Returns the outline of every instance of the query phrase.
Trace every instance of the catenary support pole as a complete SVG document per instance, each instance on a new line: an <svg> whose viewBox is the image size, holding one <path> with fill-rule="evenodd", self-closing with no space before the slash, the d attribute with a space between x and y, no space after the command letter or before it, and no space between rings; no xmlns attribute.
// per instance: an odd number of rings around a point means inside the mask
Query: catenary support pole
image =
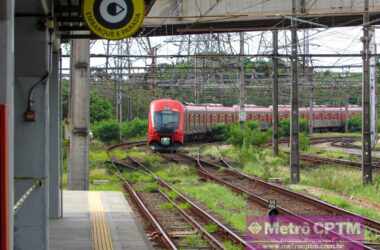
<svg viewBox="0 0 380 250"><path fill-rule="evenodd" d="M72 129L70 141L70 158L68 176L68 188L71 190L88 190L88 161L89 139L89 70L89 39L82 39L72 41L72 60L71 97L71 129Z"/></svg>
<svg viewBox="0 0 380 250"><path fill-rule="evenodd" d="M315 93L315 88L313 76L314 72L314 68L311 66L309 67L307 67L307 72L306 70L307 77L306 75L308 82L309 82L311 87L310 91L309 110L309 133L311 136L314 132L314 111Z"/></svg>
<svg viewBox="0 0 380 250"><path fill-rule="evenodd" d="M276 56L278 53L278 30L274 30L272 33L273 37L273 55L274 55L272 59L273 67L273 73L272 78L273 76L272 99L273 112L272 115L273 119L272 124L273 128L271 129L273 130L272 145L273 153L276 157L279 153L279 113L278 109L279 99L278 90L279 92L278 79L278 57Z"/></svg>
<svg viewBox="0 0 380 250"><path fill-rule="evenodd" d="M369 0L365 0L365 6L363 18L363 39L362 37L363 45L363 78L362 101L362 106L363 108L362 117L362 169L363 183L368 184L372 183L372 167L371 144L371 128L370 97L370 39L370 25L368 25L370 19L369 14Z"/></svg>
<svg viewBox="0 0 380 250"><path fill-rule="evenodd" d="M245 81L245 71L244 58L242 57L240 57L240 73L239 71L240 77L240 119L239 117L240 122L244 122L246 120L245 107L246 97L246 93L245 88L246 90ZM244 32L241 32L239 33L240 37L240 55L243 56L244 54L245 37Z"/></svg>
<svg viewBox="0 0 380 250"><path fill-rule="evenodd" d="M292 54L291 59L292 82L291 93L291 129L290 133L291 149L290 164L291 178L291 182L295 184L300 181L300 172L299 149L299 117L298 78L298 47L297 28L297 24L296 20L292 17L291 24L291 50ZM293 17L295 17L297 11L296 8L296 0L292 0Z"/></svg>

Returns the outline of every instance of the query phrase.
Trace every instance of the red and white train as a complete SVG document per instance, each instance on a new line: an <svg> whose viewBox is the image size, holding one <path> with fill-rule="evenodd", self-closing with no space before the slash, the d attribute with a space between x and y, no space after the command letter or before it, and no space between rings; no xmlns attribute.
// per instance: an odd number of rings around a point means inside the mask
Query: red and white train
<svg viewBox="0 0 380 250"><path fill-rule="evenodd" d="M240 110L239 106L228 107L218 104L210 104L198 105L190 104L184 105L179 101L168 99L162 99L151 102L148 123L148 144L155 150L175 149L184 144L186 138L207 134L217 124L229 124L239 122L239 118ZM314 128L317 130L338 130L343 128L346 120L353 116L361 114L361 107L355 106L349 106L348 113L344 107L315 106L313 109L313 116ZM246 105L244 109L246 114L246 120L253 120L260 121L262 128L270 128L272 121L272 107L261 107L253 105ZM280 119L286 119L290 117L290 106L279 106L279 115ZM300 108L300 117L309 120L310 118L310 108Z"/></svg>

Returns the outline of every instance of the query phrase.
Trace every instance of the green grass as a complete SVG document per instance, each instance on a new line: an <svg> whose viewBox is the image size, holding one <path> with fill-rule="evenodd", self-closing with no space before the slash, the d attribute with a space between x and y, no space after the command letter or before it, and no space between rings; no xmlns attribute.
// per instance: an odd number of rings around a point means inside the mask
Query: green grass
<svg viewBox="0 0 380 250"><path fill-rule="evenodd" d="M248 214L248 205L246 200L244 197L237 195L227 188L213 183L191 183L194 185L176 185L179 189L191 197L201 202L210 209L216 214L220 216L229 224L238 231L243 232L246 230L246 221Z"/></svg>
<svg viewBox="0 0 380 250"><path fill-rule="evenodd" d="M361 199L367 200L376 204L380 204L380 176L376 176L373 185L362 186L362 181L361 170L339 166L324 166L309 168L301 168L301 180L300 185L311 188L315 187L336 194L334 197L327 195L319 197L323 200L353 212L376 220L380 220L380 212L355 205L353 202L348 201L343 197L357 197ZM270 149L255 149L253 148L239 149L232 147L224 147L221 151L223 155L231 156L238 160L243 167L242 171L248 174L260 177L264 179L275 178L280 178L284 184L290 184L289 177L288 156L283 154L278 157L273 157ZM329 158L333 157L338 158L348 155L339 152L323 150L324 156Z"/></svg>
<svg viewBox="0 0 380 250"><path fill-rule="evenodd" d="M93 191L121 191L122 187L118 178L110 173L109 173L107 169L103 168L95 168L97 169L92 169L90 172L89 181L90 179L90 190ZM105 181L105 183L97 184L94 183L97 181L101 181L101 182Z"/></svg>
<svg viewBox="0 0 380 250"><path fill-rule="evenodd" d="M338 206L354 213L360 214L363 216L369 217L369 218L380 221L380 214L376 212L373 210L355 205L347 201L346 198L336 195L327 194L323 194L320 198L334 205Z"/></svg>
<svg viewBox="0 0 380 250"><path fill-rule="evenodd" d="M358 160L358 157L354 155L345 153L345 152L341 150L337 150L325 149L318 147L310 147L310 149L306 152L308 153L321 156L326 158L341 159L349 160L353 161Z"/></svg>
<svg viewBox="0 0 380 250"><path fill-rule="evenodd" d="M358 196L369 200L375 202L380 203L380 198L379 194L380 190L380 176L377 176L373 185L363 186L361 173L359 170L347 168L339 166L321 166L317 168L309 168L301 172L301 185L305 185L317 187L348 195L349 196Z"/></svg>
<svg viewBox="0 0 380 250"><path fill-rule="evenodd" d="M167 202L168 203L163 203L159 205L160 209L165 210L170 210L174 208L174 207L171 203Z"/></svg>
<svg viewBox="0 0 380 250"><path fill-rule="evenodd" d="M157 164L159 164L164 161L163 160L158 154L155 154L149 151L144 151L137 149L133 149L125 152L125 158L128 157L134 158L135 159L146 165L153 167L157 166Z"/></svg>
<svg viewBox="0 0 380 250"><path fill-rule="evenodd" d="M89 189L92 191L121 191L122 187L118 178L114 176L105 162L109 160L105 145L100 142L95 140L91 142L90 146L89 157L89 167L90 165L89 174ZM65 151L64 156L66 156L63 161L64 163L64 172L62 177L63 189L67 189L68 177L68 158L67 160L68 153ZM123 153L124 152L116 150L112 153L121 158ZM63 148L68 152L68 147Z"/></svg>
<svg viewBox="0 0 380 250"><path fill-rule="evenodd" d="M210 145L212 146L208 146L203 149L205 150L202 150L202 156L208 156L218 159L219 157L220 159L222 155L220 151L218 146L214 145Z"/></svg>
<svg viewBox="0 0 380 250"><path fill-rule="evenodd" d="M161 168L156 171L156 174L163 179L170 182L174 183L181 182L185 183L194 181L198 179L197 174L195 168L187 166L188 165L167 164L169 165L161 165Z"/></svg>
<svg viewBox="0 0 380 250"><path fill-rule="evenodd" d="M207 246L207 243L202 239L200 235L196 234L198 235L191 235L184 237L181 241L181 245L184 245L188 247L199 248L203 246Z"/></svg>
<svg viewBox="0 0 380 250"><path fill-rule="evenodd" d="M119 149L115 149L110 152L110 157L114 157L119 160L125 159L127 156L127 152L125 150Z"/></svg>
<svg viewBox="0 0 380 250"><path fill-rule="evenodd" d="M225 248L228 250L241 250L245 249L240 246L236 246L238 245L231 243L233 242L227 241L226 241L223 243Z"/></svg>
<svg viewBox="0 0 380 250"><path fill-rule="evenodd" d="M218 226L215 224L208 224L204 226L204 227L208 233L214 233L218 231Z"/></svg>

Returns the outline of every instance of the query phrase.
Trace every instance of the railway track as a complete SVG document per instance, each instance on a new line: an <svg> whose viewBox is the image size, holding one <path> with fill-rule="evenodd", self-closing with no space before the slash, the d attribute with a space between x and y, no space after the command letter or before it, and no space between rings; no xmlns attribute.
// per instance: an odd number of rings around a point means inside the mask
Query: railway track
<svg viewBox="0 0 380 250"><path fill-rule="evenodd" d="M317 155L301 154L300 156L300 160L314 164L332 164L344 166L348 166L357 168L361 168L362 166L361 162L347 160L341 159L336 159L318 156ZM376 170L380 170L380 162L374 162L373 165L374 169Z"/></svg>
<svg viewBox="0 0 380 250"><path fill-rule="evenodd" d="M314 145L318 144L329 143L338 143L344 141L355 141L356 137L344 136L331 136L329 137L310 137L310 144ZM284 138L279 141L280 144L288 144L290 143L290 139L288 138ZM268 146L272 145L272 142L270 142L266 145Z"/></svg>
<svg viewBox="0 0 380 250"><path fill-rule="evenodd" d="M145 192L139 191L138 184L133 184L126 180L118 169L116 175L124 182L124 187L139 210L149 223L154 230L149 234L160 240L162 246L166 249L227 249L224 244L228 240L243 249L254 249L240 236L235 232L227 227L207 211L203 209L168 183L158 177L145 166L134 158L128 158L128 161L120 161L112 159L113 166L120 166L124 168L131 168L135 170L141 171L154 178L159 186L156 191ZM201 245L195 246L190 246L184 245L180 239L187 236L192 236L196 237L198 235L204 240ZM170 203L172 209L164 211L159 205ZM217 230L210 232L205 228L210 225L215 225ZM123 144L119 146L130 148L136 146L129 144ZM174 193L175 198L170 198L168 192ZM189 208L181 208L184 203ZM113 146L111 150L117 148Z"/></svg>
<svg viewBox="0 0 380 250"><path fill-rule="evenodd" d="M218 164L182 154L177 154L173 155L163 154L163 157L170 161L183 162L197 165L199 174L203 179L215 182L228 187L234 191L247 197L249 201L250 209L260 214L264 215L268 213L268 206L271 201L275 200L278 205L277 208L281 215L290 215L296 218L310 222L305 216L325 215L330 216L351 216L360 217L368 230L375 234L380 235L380 226L379 222L368 219L331 205L317 199L294 192L278 185L266 182L258 178L246 175L233 168L229 163L223 160ZM183 203L190 204L192 213L187 215L188 217L186 221L194 228L194 223L201 227L210 223L216 223L218 226L218 233L223 232L222 235L228 235L229 239L235 243L243 247L247 247L243 236L239 236L237 233L225 226L208 212L200 207L191 200L176 190L167 183L156 176L155 177L161 188L177 192L177 200L171 202L177 202L177 208L179 203ZM379 249L379 243L373 243L353 242L363 249ZM210 234L215 240L212 246L209 242L209 246L213 249L223 249L220 236ZM155 175L146 167L134 159L129 159L135 169L142 169L153 176ZM164 193L158 192L161 200L168 200ZM197 228L197 232L203 232L201 228ZM205 217L208 218L208 222L202 221ZM196 221L190 222L188 218L192 218ZM209 238L202 234L202 238ZM119 162L115 162L115 164L124 164ZM165 234L170 238L170 233ZM157 217L155 221L161 221ZM182 214L187 211L178 212ZM130 146L121 145L128 148ZM134 192L129 189L129 193Z"/></svg>
<svg viewBox="0 0 380 250"><path fill-rule="evenodd" d="M376 221L352 213L311 197L289 190L281 186L266 182L260 179L244 174L230 166L227 162L223 161L224 167L218 164L213 163L194 157L182 154L164 155L165 158L172 161L191 163L197 165L199 175L204 179L218 183L227 187L239 194L245 195L250 202L250 207L261 214L265 214L268 210L271 201L276 201L278 210L281 215L289 215L302 220L308 221L307 216L353 216L361 219L368 230L377 235L380 235L380 223ZM374 249L370 246L366 246L362 243L357 244L363 244L363 249Z"/></svg>

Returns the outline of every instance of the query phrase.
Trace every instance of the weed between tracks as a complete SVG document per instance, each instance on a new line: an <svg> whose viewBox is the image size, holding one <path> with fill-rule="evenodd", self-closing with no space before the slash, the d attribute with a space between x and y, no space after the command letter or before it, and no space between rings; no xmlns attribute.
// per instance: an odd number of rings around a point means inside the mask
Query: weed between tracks
<svg viewBox="0 0 380 250"><path fill-rule="evenodd" d="M226 188L215 184L200 182L195 169L185 165L169 164L165 164L159 161L149 161L151 165L147 164L152 168L159 177L174 185L175 188L202 204L229 224L235 229L244 232L246 229L247 203L245 198L237 195ZM154 179L151 177L139 172L133 172L131 173L124 173L124 176L130 181L134 183L139 183L139 189L153 192L157 190L158 186ZM188 246L199 245L203 240L198 237L189 236L184 239L182 243ZM217 231L217 226L213 224L206 225L206 230L211 233ZM225 245L228 250L242 249L236 247L233 243L226 241ZM160 208L165 210L174 208L170 203L160 204ZM173 201L177 198L174 192L164 190ZM182 203L178 206L185 210L189 208L189 204Z"/></svg>
<svg viewBox="0 0 380 250"><path fill-rule="evenodd" d="M159 177L173 185L178 190L201 203L214 213L220 217L226 222L230 224L235 229L244 232L246 228L247 207L247 203L244 197L238 196L226 188L215 184L200 182L195 168L184 165L170 164L165 164L160 161L155 161L140 159L145 162L149 161L151 165L146 163ZM124 172L123 174L128 180L136 185L139 191L148 192L156 192L159 188L154 178L141 172ZM205 242L198 236L187 236L180 243L184 245L194 247L201 245ZM233 243L226 241L224 243L227 250L240 250L240 247L236 247ZM208 224L205 228L210 233L215 233L219 228L213 224ZM177 197L176 193L160 188L163 191L174 201ZM169 210L173 209L173 205L169 203L164 203L160 205L160 209L165 210ZM185 210L191 207L186 203L179 203L179 207ZM131 153L136 156L136 153Z"/></svg>
<svg viewBox="0 0 380 250"><path fill-rule="evenodd" d="M286 185L298 191L308 191L308 193L317 197L325 201L353 212L376 220L380 220L380 209L371 209L359 203L357 205L347 197L363 199L375 204L375 206L380 207L380 198L379 194L380 188L380 176L375 176L375 180L374 185L363 186L361 172L356 169L352 169L340 166L324 166L309 168L303 168L301 171L301 181L300 185L290 185L288 163L288 156L284 155L280 155L280 157L273 157L270 149L245 148L240 149L230 146L219 146L217 149L214 145L206 148L202 151L204 156L210 156L216 158L222 156L237 162L236 166L240 167L242 171L248 174L260 177L266 180L273 178L279 178ZM326 157L330 157L339 158L345 156L347 159L347 154L328 150L324 151ZM318 188L319 192L315 192L316 188Z"/></svg>
<svg viewBox="0 0 380 250"><path fill-rule="evenodd" d="M160 177L173 184L175 188L186 194L195 200L199 201L229 224L235 229L241 232L246 231L246 221L249 210L246 198L235 194L227 188L213 183L205 182L200 182L195 169L185 165L180 165L172 164L156 172Z"/></svg>
<svg viewBox="0 0 380 250"><path fill-rule="evenodd" d="M373 209L353 203L346 197L359 197L380 205L380 197L378 194L380 190L380 177L377 177L374 186L362 186L361 181L361 172L355 169L350 169L338 166L322 166L318 168L303 168L301 174L301 181L300 185L289 185L288 157L284 154L279 157L273 157L271 151L267 149L259 149L251 147L240 149L230 146L208 146L203 149L201 154L217 159L223 156L224 158L237 163L235 166L239 167L248 174L255 175L267 180L271 178L280 178L284 184L288 184L290 188L303 191L317 188L323 191L319 193L313 192L308 193L332 204L373 219L380 220L380 214ZM203 204L235 229L242 232L246 229L246 219L248 211L247 204L245 197L238 196L227 188L211 183L200 182L194 168L182 165L170 164L165 164L157 155L131 150L127 155L138 158L151 167L158 176L175 185L177 189ZM152 190L156 187L150 183L155 181L142 174L135 174L128 174L128 178L132 180L145 183L145 190ZM373 235L367 233L366 239L374 239ZM193 154L197 154L198 149L192 149ZM176 196L170 193L168 194L173 200ZM232 244L228 249L234 249ZM208 230L213 230L211 225ZM330 157L335 153L329 153Z"/></svg>
<svg viewBox="0 0 380 250"><path fill-rule="evenodd" d="M315 155L316 155L327 158L337 159L341 159L353 161L358 161L359 157L351 154L348 154L342 150L336 149L338 150L325 149L320 147L314 146L313 146L306 152Z"/></svg>

